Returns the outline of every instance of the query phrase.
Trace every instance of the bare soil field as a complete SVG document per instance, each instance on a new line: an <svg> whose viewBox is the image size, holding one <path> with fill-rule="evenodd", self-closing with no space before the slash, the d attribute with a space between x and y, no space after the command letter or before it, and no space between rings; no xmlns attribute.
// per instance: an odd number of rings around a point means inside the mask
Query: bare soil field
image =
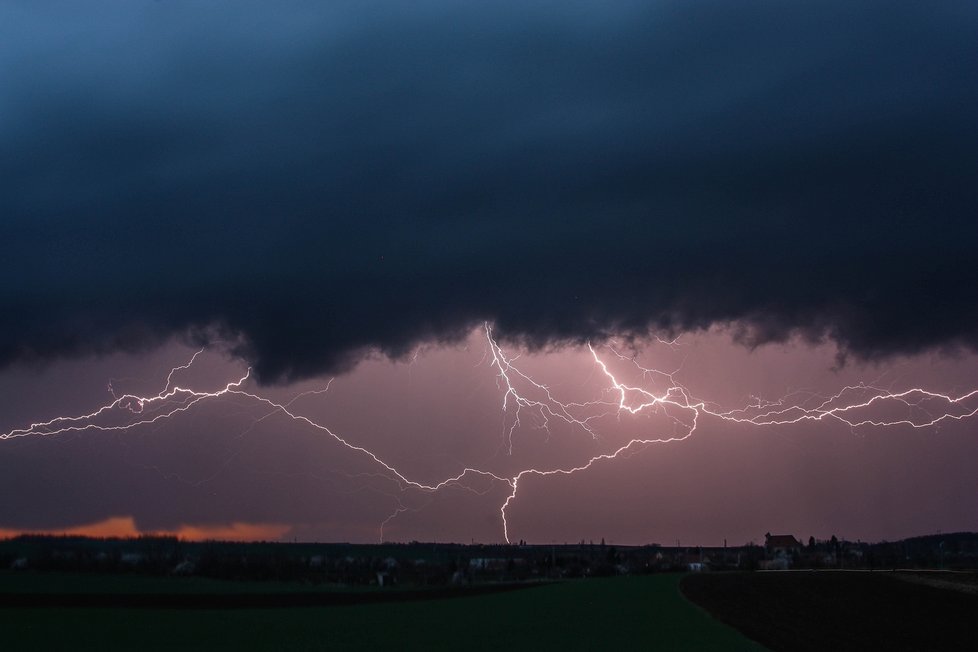
<svg viewBox="0 0 978 652"><path fill-rule="evenodd" d="M688 575L681 581L681 589L685 596L723 622L736 628L748 637L773 650L781 651L853 650L978 650L978 595L902 580L887 572L831 571L789 571L785 572L726 573Z"/></svg>

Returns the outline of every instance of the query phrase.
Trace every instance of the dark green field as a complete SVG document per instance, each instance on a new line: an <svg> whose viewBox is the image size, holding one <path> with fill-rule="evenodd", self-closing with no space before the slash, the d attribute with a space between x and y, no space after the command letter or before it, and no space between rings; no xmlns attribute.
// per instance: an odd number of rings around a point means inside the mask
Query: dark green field
<svg viewBox="0 0 978 652"><path fill-rule="evenodd" d="M318 584L280 581L228 581L203 577L170 577L90 573L0 571L0 607L14 595L21 595L29 599L41 596L58 597L75 597L81 595L143 598L155 596L177 599L181 596L229 596L301 594L306 595L360 595L376 593L380 589L375 585L356 585ZM384 593L397 593L404 590L398 587L383 588Z"/></svg>
<svg viewBox="0 0 978 652"><path fill-rule="evenodd" d="M654 576L580 580L528 588L502 593L433 600L392 602L346 606L246 609L199 609L7 608L0 610L0 638L3 650L105 650L109 649L252 650L460 650L757 650L761 648L684 599L678 589L679 576ZM155 592L203 591L209 593L253 591L257 588L199 580L149 580L149 585L123 578L53 576L32 585L34 591L64 590L89 593L102 591ZM0 578L0 591L14 591L13 584L31 584L30 577L13 579L8 575ZM273 589L267 584L260 584L262 593ZM278 586L277 590L290 591L292 587Z"/></svg>
<svg viewBox="0 0 978 652"><path fill-rule="evenodd" d="M181 594L195 594L199 593L224 594L284 592L316 592L332 590L353 591L364 591L377 590L369 586L357 587L338 587L322 584L317 585L292 582L225 581L200 577L163 577L88 573L28 572L0 571L0 594L124 594L128 595Z"/></svg>

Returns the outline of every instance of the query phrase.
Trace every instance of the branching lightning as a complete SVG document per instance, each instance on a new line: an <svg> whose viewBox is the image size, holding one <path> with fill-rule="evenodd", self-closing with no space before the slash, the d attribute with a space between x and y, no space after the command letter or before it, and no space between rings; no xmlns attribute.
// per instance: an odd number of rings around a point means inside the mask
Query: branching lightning
<svg viewBox="0 0 978 652"><path fill-rule="evenodd" d="M550 468L525 468L511 475L468 467L434 484L411 479L373 451L342 436L325 425L299 413L293 406L299 397L324 393L330 388L302 392L283 404L244 388L251 371L208 392L181 386L174 377L193 366L203 350L196 351L187 363L171 368L162 391L154 395L117 394L110 382L109 387L113 400L92 412L76 416L60 416L0 434L0 440L91 431L124 431L164 421L187 411L203 401L234 395L266 409L251 426L278 414L328 436L338 444L362 456L378 467L378 474L394 482L401 492L411 490L432 494L450 486L484 495L465 482L470 477L507 485L510 490L499 509L504 540L510 540L507 510L517 498L521 480L528 476L569 475L584 472L596 464L616 459L629 451L686 440L694 434L703 417L761 427L834 420L851 428L907 426L926 429L950 420L964 420L978 415L978 389L954 396L915 387L895 392L869 384L848 385L832 396L814 398L797 392L773 401L755 399L742 408L723 410L708 401L697 399L676 377L677 373L644 367L609 344L587 345L596 369L607 381L605 394L591 402L564 402L555 397L551 387L537 381L517 366L518 357L508 357L494 338L491 326L485 323L486 352L484 359L495 372L497 385L502 394L502 410L509 420L505 432L505 448L512 455L514 434L523 426L523 417L530 412L543 430L559 421L601 442L597 426L603 418L654 412L673 421L676 432L669 436L637 437L574 466ZM603 355L606 350L611 358L635 366L644 385L633 385L617 378ZM868 413L888 405L912 408L910 416L888 419ZM385 526L409 508L395 495L395 509L380 525L381 541ZM676 341L657 340L671 348L679 345Z"/></svg>

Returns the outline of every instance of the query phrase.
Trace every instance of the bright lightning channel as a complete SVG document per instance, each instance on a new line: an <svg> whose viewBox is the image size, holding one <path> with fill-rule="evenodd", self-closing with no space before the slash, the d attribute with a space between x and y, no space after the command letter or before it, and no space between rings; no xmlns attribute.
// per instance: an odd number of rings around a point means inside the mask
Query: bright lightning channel
<svg viewBox="0 0 978 652"><path fill-rule="evenodd" d="M809 421L835 420L852 428L905 426L928 428L949 420L964 420L978 415L978 406L968 409L969 400L978 397L978 388L957 396L939 393L916 387L896 392L865 384L847 386L810 408L790 401L792 394L776 401L754 400L749 406L725 411L697 398L669 372L642 367L635 359L623 355L610 344L587 346L596 366L608 382L607 393L616 398L582 402L562 402L555 397L548 386L537 381L516 367L517 357L508 357L494 338L490 324L484 325L488 359L502 395L502 411L513 416L506 433L507 450L512 454L514 433L522 426L521 413L530 411L541 420L543 429L548 429L551 422L560 421L599 439L594 425L605 416L650 412L664 414L682 429L671 437L636 437L610 452L595 455L578 466L559 468L526 468L509 477L470 466L434 485L411 479L374 452L343 437L325 425L295 411L292 406L299 397L325 393L328 389L305 391L283 404L243 388L252 370L214 391L202 391L180 386L173 381L176 374L192 367L204 349L196 351L187 363L171 368L162 391L154 395L116 394L110 383L113 400L90 413L76 416L60 416L0 434L0 440L88 431L122 431L160 422L190 410L200 402L229 395L242 397L269 409L255 424L277 413L323 433L342 446L368 458L382 470L379 474L395 482L401 489L432 493L451 486L484 495L462 482L468 476L479 476L508 485L510 491L499 509L504 540L511 541L506 512L516 498L523 477L566 475L582 472L601 462L615 459L631 449L686 440L694 434L702 417L757 426L789 425ZM945 406L940 413L925 412L928 418L882 419L856 416L863 410L893 402L921 409L924 402ZM599 353L599 349L634 365L650 385L667 385L661 392L619 381ZM385 526L408 508L395 496L396 508L379 526L381 542ZM98 418L128 412L133 418L122 424L97 423ZM657 340L672 347L678 342ZM687 414L687 419L678 418L676 411Z"/></svg>

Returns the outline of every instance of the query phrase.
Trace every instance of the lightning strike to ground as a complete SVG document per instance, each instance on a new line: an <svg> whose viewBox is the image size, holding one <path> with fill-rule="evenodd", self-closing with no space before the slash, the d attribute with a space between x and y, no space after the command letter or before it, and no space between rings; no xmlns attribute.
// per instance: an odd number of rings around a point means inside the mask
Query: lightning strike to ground
<svg viewBox="0 0 978 652"><path fill-rule="evenodd" d="M608 383L602 397L588 402L564 402L555 397L550 387L533 379L516 365L518 356L508 357L494 338L490 324L483 325L487 349L484 359L494 369L497 385L502 394L502 410L510 420L504 436L508 454L513 454L513 436L523 425L523 413L531 412L545 431L558 420L600 441L597 424L606 417L652 413L663 415L672 421L677 431L669 436L637 436L610 451L593 456L579 465L553 468L525 468L510 476L472 467L462 468L458 473L432 484L407 477L391 462L299 412L292 406L298 398L327 392L329 387L300 393L284 404L243 388L250 377L250 368L244 375L208 392L178 385L173 377L192 367L204 349L195 352L187 363L171 368L162 391L154 395L116 394L111 382L108 388L114 399L90 413L74 416L59 416L0 434L0 440L91 431L126 431L170 419L205 401L234 395L267 409L252 425L278 414L326 435L340 445L370 460L384 477L394 482L401 492L413 490L429 494L451 487L485 495L465 483L469 475L508 485L509 491L499 509L503 539L511 541L507 512L517 497L521 480L529 476L547 477L585 472L597 463L614 460L627 452L655 445L681 442L694 435L701 419L708 418L760 427L782 426L806 422L837 421L852 429L903 426L928 429L946 421L967 419L978 415L978 388L956 396L914 387L895 392L869 384L847 385L833 395L797 402L798 392L770 401L755 398L745 407L723 410L708 401L696 398L676 377L677 373L644 367L609 344L586 344L596 367ZM915 409L927 416L889 419L865 415L865 411L891 404ZM604 357L612 357L635 367L646 386L625 383L614 374ZM383 542L384 528L403 512L412 511L394 494L395 509L378 527ZM104 423L109 418L127 417L125 423ZM656 340L672 348L678 345L678 340ZM417 361L419 348L411 363Z"/></svg>

